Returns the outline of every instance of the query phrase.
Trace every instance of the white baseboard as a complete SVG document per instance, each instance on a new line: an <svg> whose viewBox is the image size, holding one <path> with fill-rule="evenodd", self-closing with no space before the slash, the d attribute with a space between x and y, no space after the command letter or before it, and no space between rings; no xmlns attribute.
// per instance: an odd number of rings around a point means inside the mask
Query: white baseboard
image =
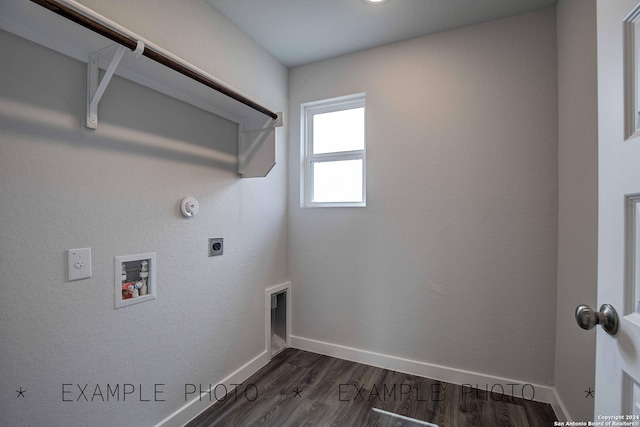
<svg viewBox="0 0 640 427"><path fill-rule="evenodd" d="M213 389L205 391L196 397L176 411L158 423L155 427L181 427L185 425L213 404L216 403L215 398L211 402L211 396L213 396ZM214 388L219 385L224 385L228 389L230 394L233 388L230 384L240 384L264 366L269 362L269 357L266 351L264 351L228 376L213 386Z"/></svg>
<svg viewBox="0 0 640 427"><path fill-rule="evenodd" d="M450 383L472 387L482 390L482 396L487 396L491 391L507 395L550 404L560 420L567 420L564 406L558 396L554 387L529 383L525 381L521 381L499 377L432 364L368 351L291 335L290 340L291 347L391 370L429 378Z"/></svg>
<svg viewBox="0 0 640 427"><path fill-rule="evenodd" d="M554 402L549 402L552 406L558 418L558 420L564 422L572 420L566 407L558 394L556 389L554 387L554 398L555 398Z"/></svg>

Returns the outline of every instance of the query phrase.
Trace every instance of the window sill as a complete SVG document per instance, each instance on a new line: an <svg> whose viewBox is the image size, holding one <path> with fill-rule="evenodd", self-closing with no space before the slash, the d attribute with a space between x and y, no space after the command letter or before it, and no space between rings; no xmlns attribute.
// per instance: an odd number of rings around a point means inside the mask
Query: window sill
<svg viewBox="0 0 640 427"><path fill-rule="evenodd" d="M330 208L341 207L366 207L366 202L308 202L300 207L307 208L321 208L326 207Z"/></svg>

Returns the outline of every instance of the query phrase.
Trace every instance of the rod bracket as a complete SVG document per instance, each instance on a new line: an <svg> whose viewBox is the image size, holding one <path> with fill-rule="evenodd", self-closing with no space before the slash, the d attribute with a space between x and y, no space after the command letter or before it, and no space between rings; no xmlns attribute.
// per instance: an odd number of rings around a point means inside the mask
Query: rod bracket
<svg viewBox="0 0 640 427"><path fill-rule="evenodd" d="M112 58L104 76L99 83L99 65L100 59L107 49L102 50L91 55L87 67L87 108L86 127L92 129L97 129L98 121L98 105L123 56L127 49L125 46L118 45L116 52ZM144 44L142 44L142 50L144 50ZM139 42L136 52L140 46Z"/></svg>
<svg viewBox="0 0 640 427"><path fill-rule="evenodd" d="M135 57L139 57L142 53L143 54L145 48L145 44L140 40L137 41L136 49L131 52L137 56Z"/></svg>

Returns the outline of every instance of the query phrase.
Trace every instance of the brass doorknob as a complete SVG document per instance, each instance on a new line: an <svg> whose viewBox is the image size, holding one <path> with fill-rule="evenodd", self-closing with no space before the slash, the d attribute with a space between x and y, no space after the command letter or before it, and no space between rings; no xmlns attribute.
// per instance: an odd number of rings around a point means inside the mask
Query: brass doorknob
<svg viewBox="0 0 640 427"><path fill-rule="evenodd" d="M618 332L619 320L616 310L609 304L603 304L600 308L600 312L597 312L587 305L581 305L577 307L575 314L576 320L579 326L584 329L587 330L593 329L597 324L601 325L606 332L613 336Z"/></svg>

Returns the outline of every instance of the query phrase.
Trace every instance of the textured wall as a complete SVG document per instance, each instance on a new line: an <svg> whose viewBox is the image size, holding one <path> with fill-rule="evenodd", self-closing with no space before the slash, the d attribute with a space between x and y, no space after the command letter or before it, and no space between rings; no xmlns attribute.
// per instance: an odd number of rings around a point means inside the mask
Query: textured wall
<svg viewBox="0 0 640 427"><path fill-rule="evenodd" d="M593 419L593 399L586 398L584 390L594 388L595 352L596 334L580 330L574 319L575 307L584 303L596 307L598 212L597 78L596 39L596 1L562 0L557 5L558 50L559 132L559 209L558 266L555 375L556 389L567 410L569 416L575 420Z"/></svg>
<svg viewBox="0 0 640 427"><path fill-rule="evenodd" d="M555 13L554 8L370 50L292 69L289 78L290 119L290 275L295 287L293 306L293 335L395 356L541 384L553 384L557 243L557 98ZM367 208L300 208L299 103L360 92L367 93Z"/></svg>
<svg viewBox="0 0 640 427"><path fill-rule="evenodd" d="M110 426L119 425L152 426L185 404L184 383L214 384L264 351L264 288L287 280L286 144L280 141L278 163L267 178L241 180L236 173L237 125L117 77L112 81L100 105L100 128L94 132L84 129L86 70L85 65L1 31L0 50L7 59L0 68L0 283L0 334L2 362L0 366L0 425ZM136 10L122 23L117 2L112 2L113 19L141 33L136 24L154 20L145 36L182 57L202 57L186 43L168 46L155 35L173 31L186 40L210 41L210 49L199 65L222 78L278 111L286 108L286 70L229 24L203 29L185 22L224 21L211 7L199 2L180 2L181 7L162 11L174 14L175 22L159 15L161 8L147 17L142 6L153 2L135 2ZM156 251L158 299L114 310L114 256ZM68 383L66 400L79 398L78 383L90 397L97 384L102 387L134 383L137 391L125 401L63 402L62 385ZM93 252L93 278L76 282L66 282L66 249L89 246ZM179 201L190 194L200 201L200 215L187 221L179 212ZM217 236L226 238L223 257L207 258L207 238ZM153 402L153 385L161 384L163 402ZM27 389L26 399L15 399L19 386ZM206 63L216 60L215 70Z"/></svg>

